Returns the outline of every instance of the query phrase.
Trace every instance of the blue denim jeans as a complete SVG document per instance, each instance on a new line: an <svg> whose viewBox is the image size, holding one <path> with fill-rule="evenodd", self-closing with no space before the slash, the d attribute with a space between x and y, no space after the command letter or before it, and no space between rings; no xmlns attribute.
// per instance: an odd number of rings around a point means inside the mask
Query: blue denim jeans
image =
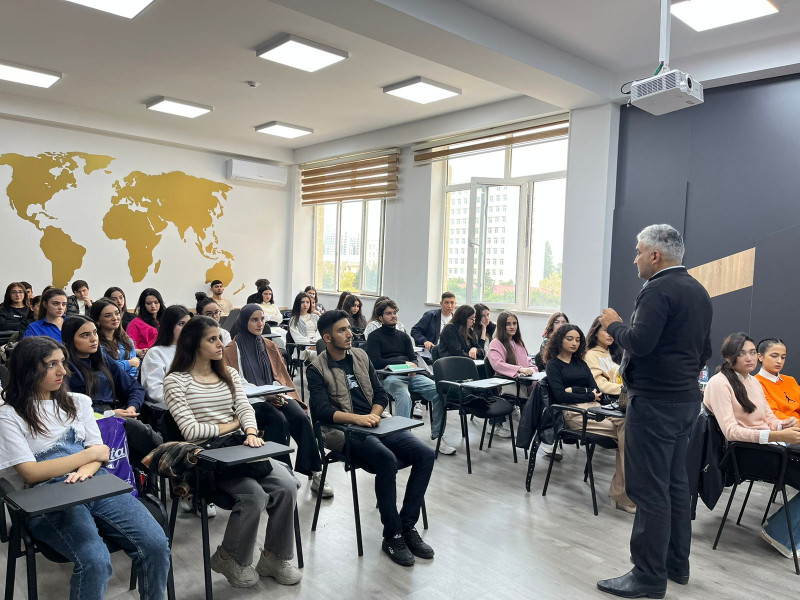
<svg viewBox="0 0 800 600"><path fill-rule="evenodd" d="M790 521L795 544L795 549L800 553L800 493L798 493L784 506L780 508L777 512L770 516L764 528L768 535L785 547L791 551L791 543L787 526L785 511L789 510Z"/></svg>
<svg viewBox="0 0 800 600"><path fill-rule="evenodd" d="M141 502L128 493L92 502L61 511L30 518L28 525L32 535L52 548L74 564L70 587L70 600L103 600L112 569L110 554L104 539L111 541L123 549L134 562L138 575L140 598L148 600L163 600L165 593L170 563L170 551L166 535L161 527ZM71 428L59 441L36 457L38 462L74 454L83 450L83 440L77 437ZM95 476L112 477L103 468ZM39 485L63 481L67 476L63 476Z"/></svg>
<svg viewBox="0 0 800 600"><path fill-rule="evenodd" d="M395 399L395 415L406 417L410 417L412 404L410 392L419 393L431 406L431 438L435 439L439 437L444 409L441 399L436 390L435 383L431 379L420 374L412 376L402 375L394 375L386 377L383 382L384 388Z"/></svg>

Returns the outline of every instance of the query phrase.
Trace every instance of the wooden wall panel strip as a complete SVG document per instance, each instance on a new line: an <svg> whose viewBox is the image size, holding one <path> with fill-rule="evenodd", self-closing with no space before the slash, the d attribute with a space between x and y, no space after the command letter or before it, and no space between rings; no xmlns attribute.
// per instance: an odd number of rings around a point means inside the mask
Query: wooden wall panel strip
<svg viewBox="0 0 800 600"><path fill-rule="evenodd" d="M754 277L755 247L693 268L687 271L700 282L706 289L711 297L715 297L744 288L753 286Z"/></svg>

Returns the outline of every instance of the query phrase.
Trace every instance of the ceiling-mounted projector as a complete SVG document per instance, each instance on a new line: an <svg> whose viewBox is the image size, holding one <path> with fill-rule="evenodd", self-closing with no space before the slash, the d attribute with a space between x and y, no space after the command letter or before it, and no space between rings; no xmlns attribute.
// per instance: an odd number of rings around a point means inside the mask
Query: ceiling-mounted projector
<svg viewBox="0 0 800 600"><path fill-rule="evenodd" d="M691 106L703 103L703 86L688 74L676 69L671 69L649 78L631 83L630 100L633 105L655 115L660 115Z"/></svg>

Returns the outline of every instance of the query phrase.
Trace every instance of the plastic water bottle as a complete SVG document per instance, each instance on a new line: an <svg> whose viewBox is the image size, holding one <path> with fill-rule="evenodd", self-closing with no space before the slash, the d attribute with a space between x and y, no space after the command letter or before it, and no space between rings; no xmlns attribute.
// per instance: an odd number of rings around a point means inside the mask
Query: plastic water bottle
<svg viewBox="0 0 800 600"><path fill-rule="evenodd" d="M704 366L700 373L699 378L699 382L704 384L708 383L709 379L709 370L707 366Z"/></svg>

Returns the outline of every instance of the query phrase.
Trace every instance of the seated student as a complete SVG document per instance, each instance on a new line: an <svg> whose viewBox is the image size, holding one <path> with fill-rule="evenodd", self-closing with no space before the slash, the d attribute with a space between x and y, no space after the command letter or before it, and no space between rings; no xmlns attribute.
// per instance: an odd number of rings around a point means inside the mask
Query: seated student
<svg viewBox="0 0 800 600"><path fill-rule="evenodd" d="M351 326L351 329L363 332L366 326L366 321L362 313L362 301L355 295L351 294L346 297L342 305L342 309L348 314L348 320Z"/></svg>
<svg viewBox="0 0 800 600"><path fill-rule="evenodd" d="M522 338L517 316L510 312L504 311L499 314L495 333L496 337L490 341L487 357L490 365L497 374L508 377L527 376L539 371L532 363ZM495 428L495 435L505 438L511 438L511 431L503 418L501 426ZM528 386L530 394L532 386Z"/></svg>
<svg viewBox="0 0 800 600"><path fill-rule="evenodd" d="M97 325L100 344L102 352L115 361L122 371L126 373L134 379L138 380L138 369L140 365L140 360L137 356L135 347L122 326L120 310L117 304L109 298L101 298L93 303L91 310L91 317Z"/></svg>
<svg viewBox="0 0 800 600"><path fill-rule="evenodd" d="M257 479L250 477L218 477L215 484L236 500L230 513L222 542L211 558L211 568L226 577L233 587L251 587L257 584L259 577L272 577L281 585L291 585L300 581L302 573L288 562L294 555L294 514L298 483L287 467L279 461L268 461L272 471ZM244 392L237 370L224 365L222 343L217 322L209 317L195 316L186 324L180 336L174 361L164 382L165 400L184 440L198 444L210 439L244 431L243 444L259 448L265 442L259 437L255 414ZM265 508L269 516L264 549L254 570L251 565L257 540L260 517Z"/></svg>
<svg viewBox="0 0 800 600"><path fill-rule="evenodd" d="M70 371L68 385L70 390L90 397L94 412L108 416L112 414L125 419L125 428L129 446L131 463L135 466L153 449L162 443L161 438L148 426L137 420L144 398L144 391L140 384L122 371L114 360L100 352L96 324L90 319L81 315L75 315L65 321L63 332L65 346L68 352Z"/></svg>
<svg viewBox="0 0 800 600"><path fill-rule="evenodd" d="M378 369L385 369L388 365L405 364L416 367L416 357L410 337L406 334L396 330L398 319L398 306L393 300L387 299L377 304L376 312L377 318L381 325L367 341L366 351L374 367ZM444 412L444 407L433 380L420 374L390 375L383 380L384 389L395 399L395 414L410 418L412 409L411 391L424 397L431 405L431 439L438 439ZM439 449L440 453L447 455L455 454L456 450L442 439Z"/></svg>
<svg viewBox="0 0 800 600"><path fill-rule="evenodd" d="M127 331L128 326L135 317L134 314L129 311L126 304L126 297L124 291L118 287L113 286L105 290L104 297L112 300L119 308L122 320L122 327ZM143 356L143 351L139 357Z"/></svg>
<svg viewBox="0 0 800 600"><path fill-rule="evenodd" d="M351 295L351 292L347 291L342 291L338 300L336 309L339 310L343 310L343 305L346 298L350 295Z"/></svg>
<svg viewBox="0 0 800 600"><path fill-rule="evenodd" d="M257 291L262 287L270 285L270 281L265 278L261 278L256 280L255 285ZM247 301L248 304L253 303L258 303L261 295L257 292L248 296Z"/></svg>
<svg viewBox="0 0 800 600"><path fill-rule="evenodd" d="M222 297L225 288L223 282L217 279L211 282L210 287L212 292L212 296L222 312L222 316L228 316L234 308L232 302Z"/></svg>
<svg viewBox="0 0 800 600"><path fill-rule="evenodd" d="M496 329L496 325L491 322L490 310L485 304L477 303L474 307L476 318L474 329L479 346L484 352L484 356L488 354L489 349L489 345L492 339Z"/></svg>
<svg viewBox="0 0 800 600"><path fill-rule="evenodd" d="M316 313L321 316L325 312L325 308L319 301L316 288L310 285L303 290L315 303Z"/></svg>
<svg viewBox="0 0 800 600"><path fill-rule="evenodd" d="M450 323L442 331L437 346L439 350L439 357L462 356L474 359L484 359L484 353L474 332L475 320L475 311L473 307L468 305L463 305L457 308Z"/></svg>
<svg viewBox="0 0 800 600"><path fill-rule="evenodd" d="M67 297L65 292L58 288L49 287L42 295L39 305L38 314L39 320L33 322L26 328L24 337L39 336L48 336L59 342L62 341L62 329L67 303Z"/></svg>
<svg viewBox="0 0 800 600"><path fill-rule="evenodd" d="M214 299L209 297L203 292L195 292L196 304L196 314L199 315L211 317L219 323L222 316L222 312L219 306ZM221 337L224 344L230 343L231 339L231 333L221 327L220 330Z"/></svg>
<svg viewBox="0 0 800 600"><path fill-rule="evenodd" d="M141 380L150 401L157 403L164 403L164 380L174 359L178 340L182 330L191 317L188 309L180 305L172 305L165 310L161 319L161 325L158 332L158 336L154 343L143 359L141 369Z"/></svg>
<svg viewBox="0 0 800 600"><path fill-rule="evenodd" d="M797 418L778 419L769 407L762 386L756 378L750 375L757 363L757 349L752 339L743 332L730 334L724 341L722 347L723 362L705 387L703 403L714 414L726 440L764 444L775 442L790 444L800 444L800 429ZM762 530L762 537L784 555L791 557L791 549L787 548L789 539L785 516L781 513L772 515ZM800 464L796 461L788 461L785 483L800 490ZM789 511L794 524L793 531L796 543L800 540L800 506L796 495L790 503Z"/></svg>
<svg viewBox="0 0 800 600"><path fill-rule="evenodd" d="M545 361L544 354L550 338L556 330L557 330L564 324L569 323L569 320L565 313L557 312L551 315L548 321L542 336L542 340L539 351L534 357L534 363L541 373L545 371Z"/></svg>
<svg viewBox="0 0 800 600"><path fill-rule="evenodd" d="M411 336L414 340L417 346L421 346L428 350L438 343L441 332L447 324L451 322L456 305L456 300L455 295L451 292L443 292L440 304L441 308L425 312L421 318L411 329Z"/></svg>
<svg viewBox="0 0 800 600"><path fill-rule="evenodd" d="M71 287L73 294L67 298L67 302L66 317L79 314L84 316L89 317L92 304L89 293L89 288L87 282L83 280L77 280L72 283Z"/></svg>
<svg viewBox="0 0 800 600"><path fill-rule="evenodd" d="M249 304L242 308L237 319L237 333L233 341L225 347L224 356L227 365L236 369L244 383L257 386L278 384L290 387L293 391L286 394L265 397L264 401L254 405L259 427L265 434L265 440L288 445L290 435L297 445L294 470L308 476L312 476L312 491L319 493L322 466L313 429L304 405L301 404L278 347L270 340L264 339L261 335L264 325L264 314L259 304ZM333 497L333 488L326 482L323 498Z"/></svg>
<svg viewBox="0 0 800 600"><path fill-rule="evenodd" d="M758 359L762 365L759 373L755 376L762 386L769 406L777 418L783 420L793 417L800 419L800 387L794 377L780 374L786 359L787 349L785 344L782 340L775 338L769 338L758 342Z"/></svg>
<svg viewBox="0 0 800 600"><path fill-rule="evenodd" d="M2 396L4 401L0 407L0 470L12 467L28 486L46 485L63 481L76 485L91 477L112 477L102 466L109 461L109 448L104 445L94 416L90 397L69 391L65 383L67 372L67 353L62 345L47 337L34 337L22 340L13 352L9 365L10 381ZM112 563L104 538L119 544L133 560L139 579L139 598L163 600L170 564L170 548L163 530L143 504L128 493L28 519L28 526L34 538L45 543L74 564L69 593L70 600L102 600L106 595L106 588L112 573Z"/></svg>
<svg viewBox="0 0 800 600"><path fill-rule="evenodd" d="M33 289L32 285L25 281L19 282L22 284L25 290L26 298L26 302L32 309L32 301L34 296Z"/></svg>
<svg viewBox="0 0 800 600"><path fill-rule="evenodd" d="M6 289L2 304L0 304L0 331L13 331L23 335L28 326L34 321L33 314L27 301L25 289L23 284L19 282L13 282L8 285Z"/></svg>
<svg viewBox="0 0 800 600"><path fill-rule="evenodd" d="M410 567L414 562L414 556L430 559L435 555L433 549L422 540L415 527L419 518L421 505L432 473L435 455L433 450L409 431L401 431L379 438L368 435L350 442L351 455L368 466L370 471L375 473L375 491L383 528L382 550L397 564ZM308 369L308 378L313 419L323 424L354 424L367 427L377 426L380 422L380 415L388 403L388 398L365 351L351 347L352 335L347 315L343 310L327 311L320 319L320 327L327 349L319 355ZM412 465L401 510L397 511L396 477L399 462ZM325 435L326 447L342 452L344 439L340 431L328 430Z"/></svg>
<svg viewBox="0 0 800 600"><path fill-rule="evenodd" d="M586 341L583 333L576 325L564 324L552 334L545 350L546 373L554 404L566 404L585 409L600 406L599 400L601 396L591 371L584 359L586 351ZM632 514L636 512L636 506L625 493L624 466L624 456L625 418L608 417L601 421L588 420L585 431L609 437L617 441L616 471L612 479L609 494L613 507ZM565 410L564 415L566 427L570 429L582 429L582 415Z"/></svg>
<svg viewBox="0 0 800 600"><path fill-rule="evenodd" d="M387 296L379 296L375 301L371 315L364 330L365 338L368 338L369 334L382 326L382 324L377 320L376 312L379 304L387 300L391 299ZM405 328L399 320L395 328L396 330L405 332Z"/></svg>
<svg viewBox="0 0 800 600"><path fill-rule="evenodd" d="M31 306L30 306L35 318L35 315L37 315L39 311L41 299L41 295L37 295L37 296L32 297L31 302Z"/></svg>
<svg viewBox="0 0 800 600"><path fill-rule="evenodd" d="M255 303L259 305L264 313L265 322L270 324L271 333L281 336L273 339L279 348L286 349L286 330L278 326L283 322L283 316L281 312L274 302L274 295L271 286L264 286L259 289L260 295L260 300ZM316 314L312 305L311 313ZM313 306L313 299L309 297L312 301Z"/></svg>
<svg viewBox="0 0 800 600"><path fill-rule="evenodd" d="M164 313L165 307L161 294L153 288L145 288L139 297L135 311L136 316L130 323L126 330L129 336L137 348L146 351L152 346L158 335L159 324Z"/></svg>
<svg viewBox="0 0 800 600"><path fill-rule="evenodd" d="M585 360L591 371L599 391L603 394L617 396L621 395L623 384L619 372L621 357L618 347L614 343L614 338L608 334L602 326L598 317L593 322L589 330L587 338L587 350Z"/></svg>
<svg viewBox="0 0 800 600"><path fill-rule="evenodd" d="M294 301L289 322L289 331L295 344L315 344L320 337L317 326L317 322L320 317L310 312L311 302L309 297L303 291L296 296ZM316 353L316 349L312 346L305 349L301 355L304 360L312 360Z"/></svg>

